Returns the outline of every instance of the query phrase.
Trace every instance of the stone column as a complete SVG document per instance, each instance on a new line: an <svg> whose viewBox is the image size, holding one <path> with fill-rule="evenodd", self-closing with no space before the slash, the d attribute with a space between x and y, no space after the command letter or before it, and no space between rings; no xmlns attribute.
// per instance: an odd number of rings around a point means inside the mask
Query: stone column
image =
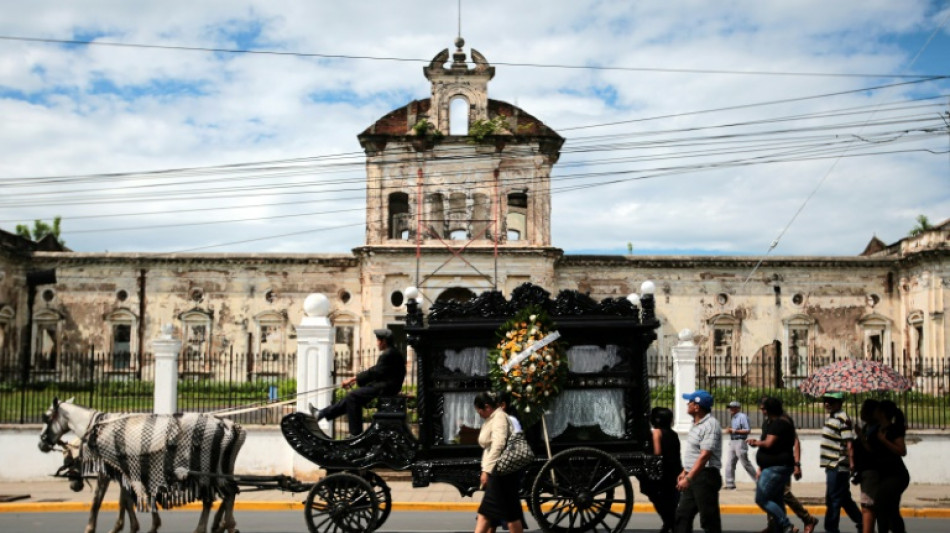
<svg viewBox="0 0 950 533"><path fill-rule="evenodd" d="M303 304L305 315L297 329L297 412L309 412L309 402L320 408L328 406L333 398L332 386L333 382L333 328L328 318L330 304L328 298L322 294L312 293L305 300ZM331 425L324 420L320 422L320 427L327 432Z"/></svg>
<svg viewBox="0 0 950 533"><path fill-rule="evenodd" d="M171 415L177 412L178 358L182 342L172 336L173 329L171 324L165 324L162 328L162 334L152 342L155 360L155 372L153 412L157 414Z"/></svg>
<svg viewBox="0 0 950 533"><path fill-rule="evenodd" d="M673 429L680 433L688 432L693 422L692 417L687 414L687 404L682 398L683 394L687 394L696 391L696 371L698 347L692 340L694 334L688 329L684 329L678 335L680 342L672 348L674 392L674 425Z"/></svg>

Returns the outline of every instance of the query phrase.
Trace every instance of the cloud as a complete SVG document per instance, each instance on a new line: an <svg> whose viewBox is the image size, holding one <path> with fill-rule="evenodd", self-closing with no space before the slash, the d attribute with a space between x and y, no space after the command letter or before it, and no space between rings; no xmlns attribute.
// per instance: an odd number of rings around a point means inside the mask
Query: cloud
<svg viewBox="0 0 950 533"><path fill-rule="evenodd" d="M950 83L944 80L874 91L847 92L898 81L889 74L945 73L950 41L943 12L928 1L762 2L711 3L694 0L667 2L546 2L488 0L462 4L462 35L498 67L489 97L515 103L568 138L553 181L553 244L569 250L625 252L629 241L638 253L652 250L759 254L781 234L777 254L855 254L875 235L889 243L904 236L920 213L937 222L950 216L950 187L946 187L946 129L939 130ZM252 2L248 1L82 2L1 0L0 35L153 44L167 49L70 45L0 40L0 181L6 189L1 227L63 215L66 241L77 251L175 251L236 242L207 251L345 252L364 242L365 167L356 135L390 110L430 94L421 63L452 44L457 30L456 6L443 2ZM711 71L798 73L879 73L882 78L716 73ZM210 166L199 174L130 177L111 174ZM295 55L186 51L175 47L260 49ZM221 165L262 161L239 178L220 169ZM92 175L71 186L39 177ZM283 215L325 212L345 208L345 213L276 218ZM230 197L211 197L203 191L229 188ZM141 226L153 229L101 232L90 230ZM255 218L241 223L167 226ZM822 112L836 116L789 119ZM81 218L112 213L124 217ZM330 165L329 154L345 154Z"/></svg>

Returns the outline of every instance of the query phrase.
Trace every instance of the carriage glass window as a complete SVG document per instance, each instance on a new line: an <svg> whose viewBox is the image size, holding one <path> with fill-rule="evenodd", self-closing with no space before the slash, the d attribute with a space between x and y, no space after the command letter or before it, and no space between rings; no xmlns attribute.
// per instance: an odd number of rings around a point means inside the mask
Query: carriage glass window
<svg viewBox="0 0 950 533"><path fill-rule="evenodd" d="M571 372L577 374L594 373L606 371L616 366L621 362L621 358L618 353L618 347L615 345L608 345L603 347L592 345L571 346L567 352L569 368Z"/></svg>

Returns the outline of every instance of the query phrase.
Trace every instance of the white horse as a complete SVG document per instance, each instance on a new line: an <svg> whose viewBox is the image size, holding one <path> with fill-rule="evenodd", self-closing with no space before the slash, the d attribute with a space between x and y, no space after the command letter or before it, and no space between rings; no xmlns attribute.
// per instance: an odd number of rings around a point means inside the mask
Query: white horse
<svg viewBox="0 0 950 533"><path fill-rule="evenodd" d="M119 518L112 532L116 533L122 529L122 509L129 513L131 531L138 531L138 522L134 512L136 496L140 502L147 501L152 513L152 528L149 533L155 533L162 523L157 514L156 494L135 494L128 489L136 482L126 465L115 464L87 442L95 431L112 430L119 426L107 427L122 422L130 427L140 428L151 415L141 414L107 415L95 410L74 405L72 399L62 402L55 399L43 418L45 425L40 437L40 451L49 452L56 444L62 444L61 437L70 431L83 441L84 462L98 465L94 472L98 479L86 533L94 533L98 512L109 482L116 479L121 485ZM215 498L215 490L210 483L215 483L222 498L222 503L212 522L214 533L236 533L233 511L234 501L237 490L233 483L219 477L233 474L233 462L244 440L245 435L243 429L236 425L209 415L190 414L161 419L178 423L183 419L187 422L194 422L197 418L207 422L212 427L224 425L235 433L229 440L230 447L219 455L218 464L209 465L205 463L202 472L220 475L204 480L207 485L197 492L202 502L202 512L195 533L206 533L211 507ZM182 504L194 499L193 495L189 498L179 497L173 501L163 500L164 507ZM160 449L168 443L160 439L154 446L166 453L170 452L166 449ZM175 474L180 475L189 469L178 467ZM181 446L183 453L191 453L190 446ZM139 490L147 493L148 489L139 484Z"/></svg>

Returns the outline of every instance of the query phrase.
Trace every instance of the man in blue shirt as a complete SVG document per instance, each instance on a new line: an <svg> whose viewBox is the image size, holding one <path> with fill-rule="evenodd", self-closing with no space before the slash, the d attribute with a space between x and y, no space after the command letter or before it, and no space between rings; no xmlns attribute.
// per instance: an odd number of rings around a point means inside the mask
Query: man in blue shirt
<svg viewBox="0 0 950 533"><path fill-rule="evenodd" d="M725 471L725 481L724 490L735 490L735 472L737 463L741 463L743 467L752 480L756 481L756 469L752 465L748 456L748 449L747 438L751 432L751 428L748 417L741 409L741 404L737 401L733 401L728 404L728 408L731 415L731 426L725 430L730 439L726 448Z"/></svg>
<svg viewBox="0 0 950 533"><path fill-rule="evenodd" d="M722 430L717 420L710 415L713 404L713 396L705 390L698 390L682 397L688 401L687 412L693 419L693 424L688 433L686 445L683 451L683 462L684 470L678 478L677 487L682 494L675 516L674 533L692 533L693 521L697 513L700 515L700 525L706 533L722 533L719 505L719 491L722 486L721 470Z"/></svg>

